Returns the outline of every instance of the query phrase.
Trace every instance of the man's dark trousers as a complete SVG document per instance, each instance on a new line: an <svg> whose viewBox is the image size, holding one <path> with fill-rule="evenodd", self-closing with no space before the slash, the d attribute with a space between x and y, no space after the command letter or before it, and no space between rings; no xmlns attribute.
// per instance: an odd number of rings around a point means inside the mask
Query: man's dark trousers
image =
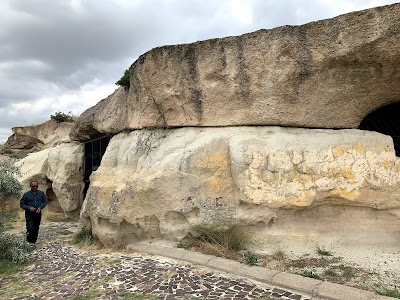
<svg viewBox="0 0 400 300"><path fill-rule="evenodd" d="M39 228L41 220L41 213L31 212L26 211L25 214L26 221L27 237L27 241L30 243L36 243L39 231Z"/></svg>

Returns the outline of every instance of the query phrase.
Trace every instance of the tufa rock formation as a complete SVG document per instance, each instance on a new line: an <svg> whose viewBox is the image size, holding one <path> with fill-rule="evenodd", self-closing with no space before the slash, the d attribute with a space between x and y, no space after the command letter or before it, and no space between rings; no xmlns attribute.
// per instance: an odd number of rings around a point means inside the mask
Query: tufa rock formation
<svg viewBox="0 0 400 300"><path fill-rule="evenodd" d="M356 245L361 242L372 244L384 242L386 246L396 246L400 225L398 221L400 202L400 160L395 157L391 138L378 133L355 130L319 130L271 127L232 127L228 128L193 128L146 130L118 134L112 138L99 169L91 177L91 184L81 212L81 220L92 227L93 232L104 244L125 245L135 241L157 239L182 240L190 231L190 226L197 224L213 224L226 227L244 227L255 239L258 248L277 244L287 245L296 241L304 246L319 244L327 239L336 243ZM345 228L353 230L349 236ZM374 228L373 232L368 232L369 228Z"/></svg>
<svg viewBox="0 0 400 300"><path fill-rule="evenodd" d="M400 232L400 161L395 155L392 139L382 134L354 129L367 114L379 107L400 101L400 3L341 16L300 26L287 26L243 35L188 44L156 48L141 56L130 68L130 90L119 88L111 95L83 113L72 128L70 138L78 143L64 143L31 155L20 161L26 180L38 175L43 182L52 181L53 189L64 211L78 210L82 202L84 146L79 143L108 134L112 136L99 168L90 176L90 185L81 210L81 220L104 244L125 245L137 240L169 239L177 242L189 235L191 226L202 223L228 227L237 226L247 229L254 238L254 248L264 250L298 246L315 250L315 245L360 246L398 248Z"/></svg>
<svg viewBox="0 0 400 300"><path fill-rule="evenodd" d="M120 89L80 116L71 133L72 140L83 141L106 134L113 135L98 170L91 174L91 183L81 211L81 220L103 244L125 245L138 240L165 239L179 241L190 235L190 226L197 224L211 224L227 227L242 227L252 234L255 248L264 250L291 247L313 248L318 245L398 247L400 226L400 161L395 155L392 139L382 134L351 129L343 130L288 128L275 127L270 125L318 128L355 128L366 115L377 108L400 100L400 3L295 27L287 26L244 35L189 44L156 48L143 55L131 66L130 91Z"/></svg>
<svg viewBox="0 0 400 300"><path fill-rule="evenodd" d="M42 150L38 152L32 153L25 158L20 160L15 164L21 167L21 171L23 175L20 180L23 187L28 187L31 180L38 180L39 185L39 189L45 191L49 199L49 207L61 208L63 212L70 213L74 212L81 207L83 199L82 193L84 186L82 179L83 177L83 170L84 164L83 160L84 154L84 148L82 144L74 142L75 143L62 143L59 145Z"/></svg>
<svg viewBox="0 0 400 300"><path fill-rule="evenodd" d="M80 141L105 133L115 133L143 128L164 127L270 125L313 128L357 128L361 120L370 112L381 106L400 101L400 20L400 3L344 15L331 19L314 22L301 26L286 26L268 30L261 30L240 36L209 40L183 45L166 46L153 49L140 57L130 68L130 89L126 93L122 88L83 114L72 131L71 138Z"/></svg>

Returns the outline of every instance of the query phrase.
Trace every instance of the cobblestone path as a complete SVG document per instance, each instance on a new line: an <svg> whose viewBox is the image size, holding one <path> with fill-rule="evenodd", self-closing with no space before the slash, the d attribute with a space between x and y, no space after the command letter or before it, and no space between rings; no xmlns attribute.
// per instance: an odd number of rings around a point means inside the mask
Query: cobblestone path
<svg viewBox="0 0 400 300"><path fill-rule="evenodd" d="M100 299L248 299L285 299L310 300L307 297L244 278L219 272L206 268L157 256L143 255L123 252L105 253L101 251L82 250L68 243L65 234L68 230L76 229L77 225L73 223L56 223L46 222L41 228L38 247L32 254L31 260L35 262L20 273L0 278L0 299L30 299L34 300L45 299L70 299L77 300Z"/></svg>

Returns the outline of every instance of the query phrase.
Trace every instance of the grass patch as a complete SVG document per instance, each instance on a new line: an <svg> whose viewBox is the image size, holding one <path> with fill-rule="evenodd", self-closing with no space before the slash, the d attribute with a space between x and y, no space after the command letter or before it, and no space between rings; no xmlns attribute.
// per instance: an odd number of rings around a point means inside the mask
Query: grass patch
<svg viewBox="0 0 400 300"><path fill-rule="evenodd" d="M330 270L325 270L323 274L326 276L333 277L337 276L337 273L332 270L328 269Z"/></svg>
<svg viewBox="0 0 400 300"><path fill-rule="evenodd" d="M57 233L61 235L66 236L73 234L74 233L66 229L64 230L59 230Z"/></svg>
<svg viewBox="0 0 400 300"><path fill-rule="evenodd" d="M17 212L5 211L0 211L0 232L8 231L9 230L14 229L14 225L11 223L16 223L14 222L18 221L18 214Z"/></svg>
<svg viewBox="0 0 400 300"><path fill-rule="evenodd" d="M7 211L0 211L0 222L6 223L9 222L13 222L17 221L19 217L17 212Z"/></svg>
<svg viewBox="0 0 400 300"><path fill-rule="evenodd" d="M353 268L352 268L348 266L341 265L340 264L339 269L342 273L342 275L348 278L351 278L355 276L355 272L354 272Z"/></svg>
<svg viewBox="0 0 400 300"><path fill-rule="evenodd" d="M397 289L386 289L382 290L378 290L377 293L384 296L396 298L400 299L400 291Z"/></svg>
<svg viewBox="0 0 400 300"><path fill-rule="evenodd" d="M32 285L26 284L28 277L25 275L19 275L2 283L0 290L0 299L14 299L18 297L20 299L31 299L30 296L38 293L42 292L43 286Z"/></svg>
<svg viewBox="0 0 400 300"><path fill-rule="evenodd" d="M7 259L0 259L0 275L10 275L15 274L25 269L30 263L16 264L11 261Z"/></svg>

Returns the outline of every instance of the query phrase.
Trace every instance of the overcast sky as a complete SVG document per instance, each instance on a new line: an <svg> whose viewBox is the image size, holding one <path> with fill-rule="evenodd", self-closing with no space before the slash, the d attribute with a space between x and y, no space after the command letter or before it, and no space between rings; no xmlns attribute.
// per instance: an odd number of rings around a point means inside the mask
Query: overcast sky
<svg viewBox="0 0 400 300"><path fill-rule="evenodd" d="M285 25L300 25L308 22L332 17L349 12L399 2L388 0L157 0L0 0L0 142L4 142L12 133L11 128L41 123L47 120L57 111L78 115L112 93L116 88L115 83L138 56L157 46L186 43L212 38L239 35L261 29L267 29Z"/></svg>

